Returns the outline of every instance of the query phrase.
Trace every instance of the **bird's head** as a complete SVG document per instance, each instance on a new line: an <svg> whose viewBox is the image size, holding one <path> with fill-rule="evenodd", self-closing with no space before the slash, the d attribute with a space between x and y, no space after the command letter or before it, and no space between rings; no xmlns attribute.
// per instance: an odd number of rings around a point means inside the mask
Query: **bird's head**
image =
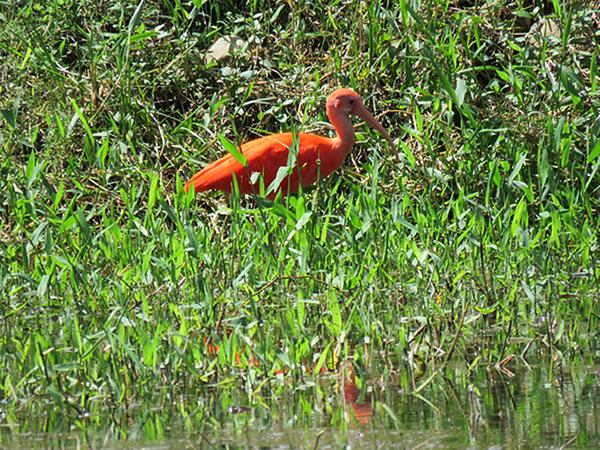
<svg viewBox="0 0 600 450"><path fill-rule="evenodd" d="M343 88L335 91L327 97L327 109L331 109L343 112L349 114L357 115L355 112L365 108L364 107L361 97L351 89Z"/></svg>
<svg viewBox="0 0 600 450"><path fill-rule="evenodd" d="M399 158L397 151L389 134L377 119L366 109L360 96L351 89L345 88L336 90L327 97L326 104L328 115L337 113L350 114L357 116L366 121L369 125L380 133L386 140Z"/></svg>

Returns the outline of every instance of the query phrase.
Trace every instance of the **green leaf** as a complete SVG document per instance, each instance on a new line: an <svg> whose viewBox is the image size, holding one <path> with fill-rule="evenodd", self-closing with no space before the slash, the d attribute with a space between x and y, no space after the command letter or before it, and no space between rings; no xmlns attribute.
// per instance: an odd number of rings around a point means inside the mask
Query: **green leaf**
<svg viewBox="0 0 600 450"><path fill-rule="evenodd" d="M42 234L45 230L48 225L48 221L42 221L34 231L31 236L30 239L33 245L37 245L40 242Z"/></svg>
<svg viewBox="0 0 600 450"><path fill-rule="evenodd" d="M46 392L51 399L58 405L62 405L64 402L64 397L61 391L53 385L48 385L46 388Z"/></svg>
<svg viewBox="0 0 600 450"><path fill-rule="evenodd" d="M418 132L421 134L423 133L423 120L422 115L419 108L418 103L415 103L414 108L415 120L417 127Z"/></svg>
<svg viewBox="0 0 600 450"><path fill-rule="evenodd" d="M331 315L333 327L329 329L331 333L337 336L339 336L342 330L342 318L338 299L336 295L331 294L329 300L328 305L328 309Z"/></svg>
<svg viewBox="0 0 600 450"><path fill-rule="evenodd" d="M136 29L140 22L141 14L143 8L144 0L141 0L133 14L128 25L129 32L130 34Z"/></svg>
<svg viewBox="0 0 600 450"><path fill-rule="evenodd" d="M193 228L191 224L187 224L185 227L189 245L188 249L194 257L198 257L200 250L200 246Z"/></svg>
<svg viewBox="0 0 600 450"><path fill-rule="evenodd" d="M147 209L147 216L152 215L152 211L155 204L158 192L158 180L159 182L158 176L154 173L152 173L151 178L151 183L150 187L149 194Z"/></svg>
<svg viewBox="0 0 600 450"><path fill-rule="evenodd" d="M507 180L509 184L513 182L516 177L519 173L523 165L526 161L527 155L526 153L522 153L519 157L519 159L516 164L512 171Z"/></svg>
<svg viewBox="0 0 600 450"><path fill-rule="evenodd" d="M561 145L561 141L563 128L565 123L565 118L563 115L559 120L554 132L554 147L556 152L560 151Z"/></svg>
<svg viewBox="0 0 600 450"><path fill-rule="evenodd" d="M400 141L399 143L402 150L404 154L408 160L412 168L416 168L416 159L413 152L412 151L404 142Z"/></svg>
<svg viewBox="0 0 600 450"><path fill-rule="evenodd" d="M524 196L519 202L516 208L514 213L513 218L511 225L511 233L514 237L517 231L521 225L527 213L527 204Z"/></svg>
<svg viewBox="0 0 600 450"><path fill-rule="evenodd" d="M77 212L76 217L78 223L80 227L82 234L86 241L91 239L91 232L92 230L90 225L83 211L84 210L79 209Z"/></svg>
<svg viewBox="0 0 600 450"><path fill-rule="evenodd" d="M286 178L290 171L290 168L286 166L279 167L275 178L269 185L266 192L266 196L272 192L275 192L280 186L284 179Z"/></svg>
<svg viewBox="0 0 600 450"><path fill-rule="evenodd" d="M6 109L2 109L0 112L6 121L11 127L11 128L15 128L16 126L16 118L12 110Z"/></svg>
<svg viewBox="0 0 600 450"><path fill-rule="evenodd" d="M466 85L466 81L463 79L459 78L456 82L456 93L458 100L458 104L459 108L464 102L464 100L467 88Z"/></svg>
<svg viewBox="0 0 600 450"><path fill-rule="evenodd" d="M92 132L91 128L84 115L74 99L72 99L72 104L75 110L76 114L80 121L85 131L90 143L91 147L95 147L95 139Z"/></svg>
<svg viewBox="0 0 600 450"><path fill-rule="evenodd" d="M40 297L45 295L46 294L50 278L48 274L44 274L41 279L39 285L38 283L37 292Z"/></svg>
<svg viewBox="0 0 600 450"><path fill-rule="evenodd" d="M229 140L222 134L218 132L218 138L221 144L243 167L247 167L248 163L246 158L234 143Z"/></svg>
<svg viewBox="0 0 600 450"><path fill-rule="evenodd" d="M31 187L36 179L38 174L42 169L45 165L44 160L36 164L36 159L34 150L31 151L27 166L25 171L25 175L27 180L26 186L28 190Z"/></svg>
<svg viewBox="0 0 600 450"><path fill-rule="evenodd" d="M295 229L299 231L300 230L304 227L309 220L312 215L312 211L308 211L303 214L298 221L295 226Z"/></svg>
<svg viewBox="0 0 600 450"><path fill-rule="evenodd" d="M318 374L323 366L326 360L330 350L331 344L330 342L323 350L316 364L315 363L313 374Z"/></svg>
<svg viewBox="0 0 600 450"><path fill-rule="evenodd" d="M600 154L600 139L598 139L595 144L592 150L588 156L587 161L588 164L592 163Z"/></svg>
<svg viewBox="0 0 600 450"><path fill-rule="evenodd" d="M36 163L35 152L32 150L29 157L28 162L25 173L26 178L29 182L32 178L34 173L34 169L36 165Z"/></svg>

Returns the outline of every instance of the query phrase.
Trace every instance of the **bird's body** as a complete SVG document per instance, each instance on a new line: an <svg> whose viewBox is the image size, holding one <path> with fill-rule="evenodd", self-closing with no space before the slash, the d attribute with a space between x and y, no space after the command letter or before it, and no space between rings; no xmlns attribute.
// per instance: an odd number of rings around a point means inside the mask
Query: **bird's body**
<svg viewBox="0 0 600 450"><path fill-rule="evenodd" d="M295 165L281 182L277 190L269 195L272 199L279 190L284 194L297 192L300 186L306 187L329 175L340 166L354 145L355 138L353 125L348 115L353 114L364 119L382 134L394 149L391 139L383 127L364 107L358 94L349 89L339 89L327 98L327 115L339 135L335 138L328 138L312 134L298 133L298 150ZM234 176L240 192L244 194L259 194L259 185L251 174L258 173L262 175L265 188L269 186L277 176L279 168L288 166L290 148L293 144L293 133L281 133L267 136L244 143L239 149L248 163L243 166L231 153L207 166L191 178L186 185L186 191L193 185L195 192L215 189L231 193Z"/></svg>
<svg viewBox="0 0 600 450"><path fill-rule="evenodd" d="M240 192L244 194L258 193L259 188L257 184L251 184L251 174L257 172L262 174L265 188L269 186L276 177L280 167L284 167L288 165L289 149L293 143L293 133L283 133L268 136L250 141L242 145L240 149L247 162L246 168L230 154L208 165L193 178L194 187L196 192L214 189L228 192L232 192L232 178L234 174ZM310 134L298 133L298 146L299 150L296 162L296 168L292 169L290 174L282 181L279 187L283 194L298 192L300 184L304 187L314 184L318 178L325 178L341 164L346 155L338 150L330 138Z"/></svg>

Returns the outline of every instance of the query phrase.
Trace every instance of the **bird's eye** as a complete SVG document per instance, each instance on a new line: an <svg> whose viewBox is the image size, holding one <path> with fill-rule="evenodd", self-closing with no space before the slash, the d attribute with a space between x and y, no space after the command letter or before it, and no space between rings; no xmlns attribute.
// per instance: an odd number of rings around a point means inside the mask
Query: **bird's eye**
<svg viewBox="0 0 600 450"><path fill-rule="evenodd" d="M350 99L349 103L351 104L349 105L353 105L354 103L354 99Z"/></svg>

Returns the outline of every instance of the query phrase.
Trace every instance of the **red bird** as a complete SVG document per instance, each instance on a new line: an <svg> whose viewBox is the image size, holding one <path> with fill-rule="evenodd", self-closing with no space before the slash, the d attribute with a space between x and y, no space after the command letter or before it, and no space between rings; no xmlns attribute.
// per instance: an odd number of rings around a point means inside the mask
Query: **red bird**
<svg viewBox="0 0 600 450"><path fill-rule="evenodd" d="M340 166L351 150L355 142L354 128L349 116L351 114L362 118L382 135L397 154L391 137L375 117L364 107L361 97L351 89L338 89L328 96L326 103L327 116L337 132L336 138L328 138L312 134L298 133L298 151L295 165L282 180L276 192L269 193L268 197L273 198L279 190L285 195L297 192L300 185L304 187L312 185L320 178L325 178ZM262 175L266 189L275 179L279 169L288 165L289 150L292 145L293 133L281 133L267 136L244 143L239 149L246 161L245 167L233 155L229 154L210 164L192 177L184 186L187 192L193 184L195 192L215 189L230 193L233 188L233 177L235 176L239 191L244 194L258 194L259 184L253 173L257 172Z"/></svg>

